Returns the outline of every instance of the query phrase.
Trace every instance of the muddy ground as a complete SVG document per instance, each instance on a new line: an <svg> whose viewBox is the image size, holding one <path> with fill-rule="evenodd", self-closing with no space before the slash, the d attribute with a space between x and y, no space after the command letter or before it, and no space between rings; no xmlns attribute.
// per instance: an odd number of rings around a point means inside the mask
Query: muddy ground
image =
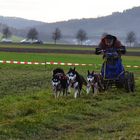
<svg viewBox="0 0 140 140"><path fill-rule="evenodd" d="M72 54L94 54L94 49L93 51L91 50L68 50L54 49L43 49L33 48L35 49L29 48L8 48L2 47L4 48L0 48L0 51L3 52L17 52L21 53L19 52L24 53L57 53ZM124 55L131 56L140 56L140 52L128 52Z"/></svg>

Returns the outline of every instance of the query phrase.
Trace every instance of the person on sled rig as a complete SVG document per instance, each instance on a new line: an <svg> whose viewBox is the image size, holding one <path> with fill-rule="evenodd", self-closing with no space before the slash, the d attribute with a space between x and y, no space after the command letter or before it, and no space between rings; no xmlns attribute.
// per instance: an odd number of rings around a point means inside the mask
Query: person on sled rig
<svg viewBox="0 0 140 140"><path fill-rule="evenodd" d="M118 39L116 39L118 38L112 35L108 34L104 36L101 40L101 41L95 51L95 55L96 53L97 55L101 53L103 51L117 51L121 56L121 54L125 54L126 52L125 45L124 47Z"/></svg>
<svg viewBox="0 0 140 140"><path fill-rule="evenodd" d="M118 88L123 88L127 91L125 92L134 92L135 90L135 81L134 74L133 72L125 71L123 64L122 66L121 54L125 54L126 52L125 46L123 46L119 40L114 36L109 34L105 36L101 39L101 41L98 46L95 50L95 54L100 55L98 54L103 53L103 57L104 61L101 70L101 74L104 87L105 91L106 90L110 87L115 86Z"/></svg>
<svg viewBox="0 0 140 140"><path fill-rule="evenodd" d="M125 72L123 65L122 66L121 54L125 54L126 52L125 45L124 47L118 39L116 39L118 38L112 35L108 34L104 36L101 40L101 41L98 46L95 50L95 54L100 55L98 54L103 53L103 56L104 62L101 69L101 74L103 78L103 79L108 80L113 80L117 78L124 77L124 70Z"/></svg>

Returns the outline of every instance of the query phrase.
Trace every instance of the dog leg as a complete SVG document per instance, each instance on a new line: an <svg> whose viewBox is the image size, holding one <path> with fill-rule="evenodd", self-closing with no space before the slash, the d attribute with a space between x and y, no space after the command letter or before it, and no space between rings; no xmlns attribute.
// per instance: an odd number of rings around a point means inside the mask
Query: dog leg
<svg viewBox="0 0 140 140"><path fill-rule="evenodd" d="M67 90L68 94L71 93L71 85L69 85Z"/></svg>
<svg viewBox="0 0 140 140"><path fill-rule="evenodd" d="M78 89L78 96L79 98L81 94L81 90L79 89Z"/></svg>
<svg viewBox="0 0 140 140"><path fill-rule="evenodd" d="M65 89L63 89L63 97L65 94Z"/></svg>
<svg viewBox="0 0 140 140"><path fill-rule="evenodd" d="M57 92L57 98L60 96L61 92L61 90Z"/></svg>
<svg viewBox="0 0 140 140"><path fill-rule="evenodd" d="M78 85L79 85L77 81L74 85L74 90L75 90L74 94L74 98L77 98L77 96L79 92L79 90Z"/></svg>
<svg viewBox="0 0 140 140"><path fill-rule="evenodd" d="M63 96L67 96L68 92L67 94L67 89L63 89Z"/></svg>
<svg viewBox="0 0 140 140"><path fill-rule="evenodd" d="M57 92L54 92L54 97L57 98Z"/></svg>
<svg viewBox="0 0 140 140"><path fill-rule="evenodd" d="M95 95L99 92L98 89L98 84L97 81L94 85L94 95Z"/></svg>
<svg viewBox="0 0 140 140"><path fill-rule="evenodd" d="M91 89L91 85L89 84L87 84L87 90L86 88L87 94L89 94Z"/></svg>
<svg viewBox="0 0 140 140"><path fill-rule="evenodd" d="M56 97L57 92L55 88L53 88L53 95L55 99Z"/></svg>
<svg viewBox="0 0 140 140"><path fill-rule="evenodd" d="M66 96L68 96L69 92L68 93L68 88L65 89Z"/></svg>
<svg viewBox="0 0 140 140"><path fill-rule="evenodd" d="M75 100L77 97L79 92L78 89L75 89L74 96Z"/></svg>

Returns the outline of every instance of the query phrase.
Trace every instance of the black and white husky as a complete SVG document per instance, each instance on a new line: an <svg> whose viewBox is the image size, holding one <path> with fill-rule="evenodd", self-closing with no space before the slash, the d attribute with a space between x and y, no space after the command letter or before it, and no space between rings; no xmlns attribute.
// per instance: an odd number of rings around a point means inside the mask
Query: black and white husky
<svg viewBox="0 0 140 140"><path fill-rule="evenodd" d="M92 89L92 92L96 94L104 89L102 82L101 74L94 73L94 71L90 72L88 69L87 80L87 94L89 94L91 89Z"/></svg>
<svg viewBox="0 0 140 140"><path fill-rule="evenodd" d="M81 90L84 83L86 86L87 83L83 76L78 73L75 69L76 68L71 69L73 68L70 68L67 74L68 82L68 92L70 93L71 92L71 88L74 88L74 98L77 98L77 96L80 96Z"/></svg>
<svg viewBox="0 0 140 140"><path fill-rule="evenodd" d="M63 70L64 69L58 68L57 68L53 70L52 85L53 89L53 93L56 99L57 98L60 96L60 95L62 91L64 96L66 94L67 95L68 84L67 83L67 78Z"/></svg>

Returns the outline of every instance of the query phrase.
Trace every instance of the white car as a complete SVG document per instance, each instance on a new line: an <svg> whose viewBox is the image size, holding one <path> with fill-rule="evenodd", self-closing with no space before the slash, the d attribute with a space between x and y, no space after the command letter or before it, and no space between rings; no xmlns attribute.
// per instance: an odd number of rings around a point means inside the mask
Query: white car
<svg viewBox="0 0 140 140"><path fill-rule="evenodd" d="M6 43L10 43L14 42L10 39L4 38L1 40L1 42Z"/></svg>
<svg viewBox="0 0 140 140"><path fill-rule="evenodd" d="M32 42L30 40L24 39L19 42L25 44L30 44Z"/></svg>
<svg viewBox="0 0 140 140"><path fill-rule="evenodd" d="M33 39L35 40L28 39L24 39L20 41L20 43L25 44L43 44L43 42L39 40Z"/></svg>

